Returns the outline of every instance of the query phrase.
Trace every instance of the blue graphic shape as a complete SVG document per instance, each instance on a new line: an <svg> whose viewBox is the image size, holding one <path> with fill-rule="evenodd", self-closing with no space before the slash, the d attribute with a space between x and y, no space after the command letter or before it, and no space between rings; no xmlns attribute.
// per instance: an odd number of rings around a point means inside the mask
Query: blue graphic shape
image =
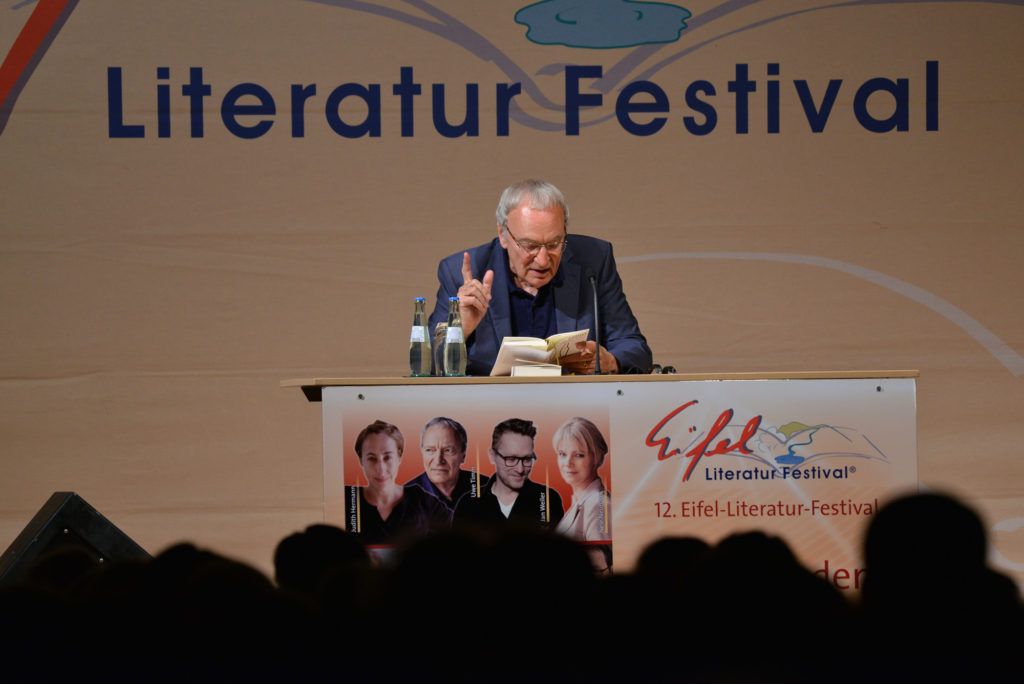
<svg viewBox="0 0 1024 684"><path fill-rule="evenodd" d="M774 458L777 463L788 465L798 465L804 462L806 458L795 453L795 448L799 446L807 446L812 444L814 435L821 427L816 427L811 430L807 436L807 441L787 444L788 453Z"/></svg>
<svg viewBox="0 0 1024 684"><path fill-rule="evenodd" d="M528 27L526 37L533 42L546 45L564 45L569 47L609 49L676 42L687 25L684 21L693 15L685 8L665 3L630 0L543 0L518 10L515 21Z"/></svg>

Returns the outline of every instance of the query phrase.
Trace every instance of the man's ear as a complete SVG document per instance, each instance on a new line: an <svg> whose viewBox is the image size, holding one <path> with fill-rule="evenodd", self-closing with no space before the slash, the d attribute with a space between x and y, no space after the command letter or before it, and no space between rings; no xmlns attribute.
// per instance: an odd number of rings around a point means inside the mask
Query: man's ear
<svg viewBox="0 0 1024 684"><path fill-rule="evenodd" d="M496 466L496 456L493 450L494 449L488 449L488 458L492 465Z"/></svg>
<svg viewBox="0 0 1024 684"><path fill-rule="evenodd" d="M499 225L497 227L498 236L501 246L507 250L509 246L508 243L508 236L506 231L503 226Z"/></svg>

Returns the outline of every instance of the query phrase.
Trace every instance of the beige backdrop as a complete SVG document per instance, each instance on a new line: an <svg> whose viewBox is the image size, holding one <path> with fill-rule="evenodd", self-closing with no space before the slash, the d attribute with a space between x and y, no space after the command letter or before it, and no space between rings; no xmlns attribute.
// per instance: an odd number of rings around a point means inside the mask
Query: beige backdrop
<svg viewBox="0 0 1024 684"><path fill-rule="evenodd" d="M277 383L293 376L401 376L405 369L412 296L434 296L437 259L492 237L494 204L503 185L526 176L545 176L568 193L574 230L613 240L630 301L659 361L689 372L919 368L919 473L923 485L966 496L987 518L997 566L1024 579L1024 320L1021 315L1024 115L1024 9L1019 2L874 3L806 11L823 2L681 3L695 15L676 43L629 48L587 49L532 44L512 17L527 1L371 2L259 0L88 2L76 6L19 96L0 140L2 349L0 380L0 548L7 547L53 490L75 490L153 553L176 540L188 539L270 569L272 549L283 536L322 517L320 409ZM328 92L343 82L382 83L383 136L348 140L333 133L322 114ZM910 79L910 131L879 134L861 128L851 112L857 86L877 76ZM618 67L622 74L577 138L561 131L564 63ZM619 87L642 77L667 92L672 110L663 131L644 139L625 132L611 115ZM257 82L273 94L278 108L271 132L252 141L236 138L219 121L220 100L240 82ZM465 83L481 84L481 136L444 139L431 126L429 83L446 83L453 112L462 106ZM537 88L516 98L525 112L557 124L552 132L513 121L508 137L494 135L494 84L521 80ZM707 137L686 133L684 89L697 78L715 83L719 126ZM806 78L817 101L832 77L844 82L825 132L810 133L791 81ZM123 68L125 119L147 126L143 139L108 138L107 67ZM179 92L192 66L201 66L214 94L206 99L205 138L188 136L188 102ZM398 99L390 93L401 66L412 66L425 91L415 102L415 137L400 137ZM751 96L750 134L735 134L733 98L725 89L738 63L748 64L759 91ZM0 54L6 54L37 4L2 0ZM290 137L288 92L293 83L319 86L307 108L305 138ZM171 70L172 136L156 137L156 68ZM780 63L781 133L765 132L766 64ZM939 131L925 131L924 80L927 60L940 62ZM868 104L884 118L893 105L882 94Z"/></svg>

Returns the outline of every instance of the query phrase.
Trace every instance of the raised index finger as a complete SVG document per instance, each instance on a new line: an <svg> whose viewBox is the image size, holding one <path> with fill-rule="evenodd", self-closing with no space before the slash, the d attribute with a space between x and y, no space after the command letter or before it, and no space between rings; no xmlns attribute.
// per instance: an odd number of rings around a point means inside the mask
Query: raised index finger
<svg viewBox="0 0 1024 684"><path fill-rule="evenodd" d="M472 274L470 258L469 252L464 252L463 258L462 273L464 284L468 283L474 279Z"/></svg>

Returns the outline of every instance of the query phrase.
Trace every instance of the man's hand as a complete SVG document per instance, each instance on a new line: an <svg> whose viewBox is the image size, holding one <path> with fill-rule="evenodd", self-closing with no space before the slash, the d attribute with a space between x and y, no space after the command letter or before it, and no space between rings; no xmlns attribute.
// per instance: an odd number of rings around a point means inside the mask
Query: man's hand
<svg viewBox="0 0 1024 684"><path fill-rule="evenodd" d="M561 357L560 362L561 366L572 373L580 375L589 375L595 372L597 357L595 353L597 346L595 341L577 342L579 352ZM619 372L619 366L615 357L606 349L602 346L600 350L600 357L602 374L614 374Z"/></svg>
<svg viewBox="0 0 1024 684"><path fill-rule="evenodd" d="M464 252L462 270L463 284L458 291L460 313L464 337L468 337L476 328L487 312L491 298L491 287L494 275L492 270L486 271L482 281L475 279L472 273L469 252Z"/></svg>

